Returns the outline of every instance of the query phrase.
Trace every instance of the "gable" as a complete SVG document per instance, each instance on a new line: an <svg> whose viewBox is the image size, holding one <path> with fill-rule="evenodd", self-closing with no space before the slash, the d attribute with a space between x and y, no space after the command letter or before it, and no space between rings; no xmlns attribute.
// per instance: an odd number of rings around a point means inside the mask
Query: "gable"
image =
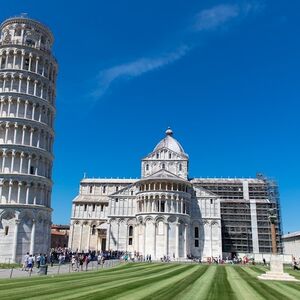
<svg viewBox="0 0 300 300"><path fill-rule="evenodd" d="M171 150L165 147L160 149L159 149L152 152L142 159L143 161L154 160L188 160L188 157L183 154L178 153ZM168 157L167 153L171 153L172 157L170 158ZM163 157L161 157L161 153L165 153L167 155L163 155ZM160 156L158 158L157 156L157 152Z"/></svg>
<svg viewBox="0 0 300 300"><path fill-rule="evenodd" d="M219 198L217 197L219 196L214 193L199 186L195 185L193 185L194 190L196 193L196 197L199 198Z"/></svg>
<svg viewBox="0 0 300 300"><path fill-rule="evenodd" d="M115 197L134 196L135 184L131 184L127 186L109 195L109 197ZM131 195L131 191L133 191L133 195Z"/></svg>

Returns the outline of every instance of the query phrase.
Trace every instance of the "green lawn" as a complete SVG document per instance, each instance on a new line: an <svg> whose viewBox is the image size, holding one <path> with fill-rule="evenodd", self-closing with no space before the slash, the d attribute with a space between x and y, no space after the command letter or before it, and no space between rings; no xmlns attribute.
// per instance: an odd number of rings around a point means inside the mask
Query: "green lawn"
<svg viewBox="0 0 300 300"><path fill-rule="evenodd" d="M260 266L249 267L216 265L166 264L152 263L154 264L141 263L137 264L126 264L110 269L92 272L85 272L56 276L4 280L0 280L0 299L39 299L122 299L126 300L143 299L216 299L227 299L234 300L249 299L253 300L266 299L300 299L300 283L259 281L256 277L267 269ZM300 279L300 273L290 270L290 273Z"/></svg>
<svg viewBox="0 0 300 300"><path fill-rule="evenodd" d="M12 267L14 268L18 268L22 266L19 264L14 263L10 264L6 263L0 263L0 269L11 269Z"/></svg>

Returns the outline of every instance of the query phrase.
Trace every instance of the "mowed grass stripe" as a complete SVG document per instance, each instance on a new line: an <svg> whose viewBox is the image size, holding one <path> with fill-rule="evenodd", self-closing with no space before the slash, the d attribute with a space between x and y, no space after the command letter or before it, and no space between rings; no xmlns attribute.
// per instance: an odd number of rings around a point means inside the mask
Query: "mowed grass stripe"
<svg viewBox="0 0 300 300"><path fill-rule="evenodd" d="M266 299L273 300L278 300L287 299L286 295L279 293L272 288L270 287L260 280L258 280L256 276L251 275L241 267L237 267L236 270L240 277L247 282L250 286L256 290L256 292Z"/></svg>
<svg viewBox="0 0 300 300"><path fill-rule="evenodd" d="M133 290L127 291L112 298L108 298L111 299L126 300L130 298L131 300L138 299L164 299L164 293L168 294L171 298L174 290L180 290L184 289L184 286L181 284L183 280L191 280L195 273L198 273L196 277L201 276L201 273L205 272L205 268L201 268L196 265L191 265L186 270L177 272L177 274L174 273L172 277L164 278L157 282L146 284L140 287ZM178 291L176 291L175 294L178 294Z"/></svg>
<svg viewBox="0 0 300 300"><path fill-rule="evenodd" d="M297 279L300 280L300 274L299 271L300 273L299 269L298 271L291 269L285 269L285 273L286 272L293 276Z"/></svg>
<svg viewBox="0 0 300 300"><path fill-rule="evenodd" d="M18 290L14 289L14 292L8 291L6 295L16 297L16 293L19 291L21 294L19 295L21 300L24 290L29 296L40 295L46 295L50 293L53 294L57 292L61 293L62 290L77 289L81 289L94 284L101 284L112 281L117 282L123 279L125 274L121 274L115 270L115 272L108 274L110 275L104 274L100 275L101 272L95 273L84 274L84 276L79 276L70 280L66 282L62 282L61 277L51 278L47 285L47 281L42 285L38 286L42 289L37 291L36 290L36 285L35 288L23 287ZM152 269L156 268L161 269L165 266L161 265L157 265L149 266L140 267L138 271L131 272L130 274L126 273L126 278L133 278L138 277L142 274L150 274L156 272ZM79 273L80 275L83 273Z"/></svg>
<svg viewBox="0 0 300 300"><path fill-rule="evenodd" d="M32 285L36 286L37 284L41 284L45 281L52 280L56 282L58 277L60 282L67 281L81 280L83 279L90 278L93 274L97 274L104 277L110 274L115 274L115 271L118 270L118 274L124 273L125 274L130 274L142 270L144 271L147 268L152 269L154 265L146 264L142 264L136 265L132 264L128 264L108 269L101 269L97 271L90 271L86 272L84 271L68 273L56 274L45 276L26 277L22 278L10 279L5 281L5 285L0 279L0 291L4 288L8 288L11 286L17 287L18 284L27 286L31 284ZM163 264L155 264L156 268ZM28 277L31 280L28 281Z"/></svg>
<svg viewBox="0 0 300 300"><path fill-rule="evenodd" d="M165 272L156 270L155 273L147 276L140 276L138 280L137 278L128 280L127 278L117 283L113 282L106 284L102 284L99 286L94 286L91 290L91 286L84 289L77 289L72 296L70 293L60 293L56 296L63 300L72 299L107 299L118 295L126 291L133 290L140 287L163 280L163 279L170 278L177 274L185 271L192 267L191 265L173 265L171 270L169 267ZM38 299L52 299L50 298L44 298L38 297Z"/></svg>
<svg viewBox="0 0 300 300"><path fill-rule="evenodd" d="M300 290L295 289L294 286L291 286L287 284L287 282L272 281L267 281L264 283L278 292L280 293L284 293L286 295L286 299L300 299Z"/></svg>
<svg viewBox="0 0 300 300"><path fill-rule="evenodd" d="M259 275L262 274L266 272L266 270L260 267L256 266L251 266L250 269L256 272L258 276Z"/></svg>
<svg viewBox="0 0 300 300"><path fill-rule="evenodd" d="M40 285L44 283L48 284L50 280L57 281L57 277L59 277L59 281L62 282L81 280L86 278L90 278L91 274L97 273L100 276L106 276L111 273L115 273L116 270L118 270L119 274L122 273L130 274L131 272L135 272L138 270L143 270L148 267L150 268L152 266L149 264L141 264L137 265L133 264L127 264L125 265L118 266L111 269L100 269L99 271L77 272L62 274L58 274L50 275L47 277L29 277L10 279L0 280L0 290L10 289L12 287L16 288L21 287L26 287ZM52 275L54 277L48 277Z"/></svg>
<svg viewBox="0 0 300 300"><path fill-rule="evenodd" d="M239 267L231 266L226 266L225 268L228 278L229 284L230 282L231 287L234 292L237 299L242 300L253 300L253 299L257 300L261 300L266 299L263 297L255 291L255 289L251 286L237 273L236 268L240 268Z"/></svg>
<svg viewBox="0 0 300 300"><path fill-rule="evenodd" d="M300 299L300 284L286 281L269 281L265 280L267 281L263 281L264 284L275 290L280 293L284 293L286 295L287 299ZM253 276L256 276L259 275L252 270L247 268L244 268L244 270Z"/></svg>
<svg viewBox="0 0 300 300"><path fill-rule="evenodd" d="M181 292L176 296L175 295L174 299L186 299L191 300L202 299L206 299L207 294L208 294L214 278L217 268L216 266L209 266L206 270L204 274L185 290Z"/></svg>
<svg viewBox="0 0 300 300"><path fill-rule="evenodd" d="M205 266L193 265L194 266L184 272L179 273L171 278L166 279L159 282L154 285L148 285L146 290L139 289L133 296L130 293L130 299L141 299L145 300L156 299L161 299L172 298L179 294L180 292L184 291L189 287L205 273L208 267L209 266ZM126 295L121 295L124 297L119 299L127 300Z"/></svg>
<svg viewBox="0 0 300 300"><path fill-rule="evenodd" d="M225 268L225 266L217 266L217 270L215 275L213 279L213 283L212 284L209 292L206 298L207 300L214 299L218 299L227 300L232 299L232 300L236 299L236 298L233 291L227 278L227 274Z"/></svg>
<svg viewBox="0 0 300 300"><path fill-rule="evenodd" d="M58 289L62 286L67 288L69 284L72 286L76 284L85 285L85 282L91 282L91 278L97 278L97 281L107 277L109 274L122 276L123 272L123 269L119 269L117 273L116 272L117 268L108 272L103 271L95 272L84 272L76 273L65 275L58 276L58 275L53 278L49 277L43 277L42 280L34 280L39 278L38 277L29 279L30 278L19 279L13 281L20 283L13 286L14 289L14 293L26 291L31 289L35 289L38 285L42 290L44 285L47 287L53 283L53 288ZM125 270L126 276L138 276L139 272L145 273L145 269L152 267L150 266L141 266L138 268L132 268L126 271ZM10 295L11 285L0 288L2 294L8 289L7 295ZM160 267L157 264L156 267ZM151 273L153 268L151 268Z"/></svg>
<svg viewBox="0 0 300 300"><path fill-rule="evenodd" d="M136 271L131 272L130 274L124 273L119 274L119 270L115 269L112 273L108 274L104 274L100 275L101 272L85 273L84 276L80 276L71 278L67 281L61 281L62 277L57 276L56 278L44 278L48 280L45 280L42 284L31 286L23 286L13 290L1 291L1 295L5 293L6 298L0 298L3 299L10 299L10 297L14 297L14 299L23 299L25 293L28 298L36 296L40 297L49 293L53 294L58 293L59 295L65 290L83 289L88 286L92 286L98 284L103 284L107 282L111 283L112 281L116 283L121 280L125 277L128 279L133 278L137 278L142 275L145 276L145 275L155 273L167 268L173 268L173 265L168 265L156 264L158 265L147 266L140 268ZM39 289L36 289L38 285Z"/></svg>

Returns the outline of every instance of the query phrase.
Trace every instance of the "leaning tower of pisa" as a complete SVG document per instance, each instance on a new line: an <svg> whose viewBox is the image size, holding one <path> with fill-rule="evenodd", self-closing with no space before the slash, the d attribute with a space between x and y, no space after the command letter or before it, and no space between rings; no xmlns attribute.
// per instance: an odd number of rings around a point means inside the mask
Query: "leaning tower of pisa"
<svg viewBox="0 0 300 300"><path fill-rule="evenodd" d="M54 136L53 126L55 111L55 85L58 67L56 61L51 52L51 47L53 43L53 36L49 29L39 22L25 17L14 17L4 21L0 26L0 164L0 262L20 261L26 252L33 254L48 251L50 244L51 210L51 193L52 185L51 176L53 157L52 151Z"/></svg>

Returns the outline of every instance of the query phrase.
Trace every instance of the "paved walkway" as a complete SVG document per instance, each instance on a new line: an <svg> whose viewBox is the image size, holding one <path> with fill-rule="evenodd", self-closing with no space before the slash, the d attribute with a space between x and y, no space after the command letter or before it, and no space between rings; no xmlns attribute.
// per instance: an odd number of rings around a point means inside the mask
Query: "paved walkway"
<svg viewBox="0 0 300 300"><path fill-rule="evenodd" d="M28 271L22 271L21 268L9 269L0 269L0 279L6 279L11 278L37 276L39 275L38 271L40 270L34 267L32 272L30 275ZM73 273L78 272L78 271L72 270L72 268L71 264L67 263L66 264L58 265L54 265L52 268L49 264L48 267L48 275L54 275L68 273ZM83 271L79 271L80 272L91 271L99 270L102 268L109 268L117 265L121 262L118 260L106 260L103 266L97 264L97 261L93 261L88 264L88 267L86 271L85 266L84 264L83 268Z"/></svg>

